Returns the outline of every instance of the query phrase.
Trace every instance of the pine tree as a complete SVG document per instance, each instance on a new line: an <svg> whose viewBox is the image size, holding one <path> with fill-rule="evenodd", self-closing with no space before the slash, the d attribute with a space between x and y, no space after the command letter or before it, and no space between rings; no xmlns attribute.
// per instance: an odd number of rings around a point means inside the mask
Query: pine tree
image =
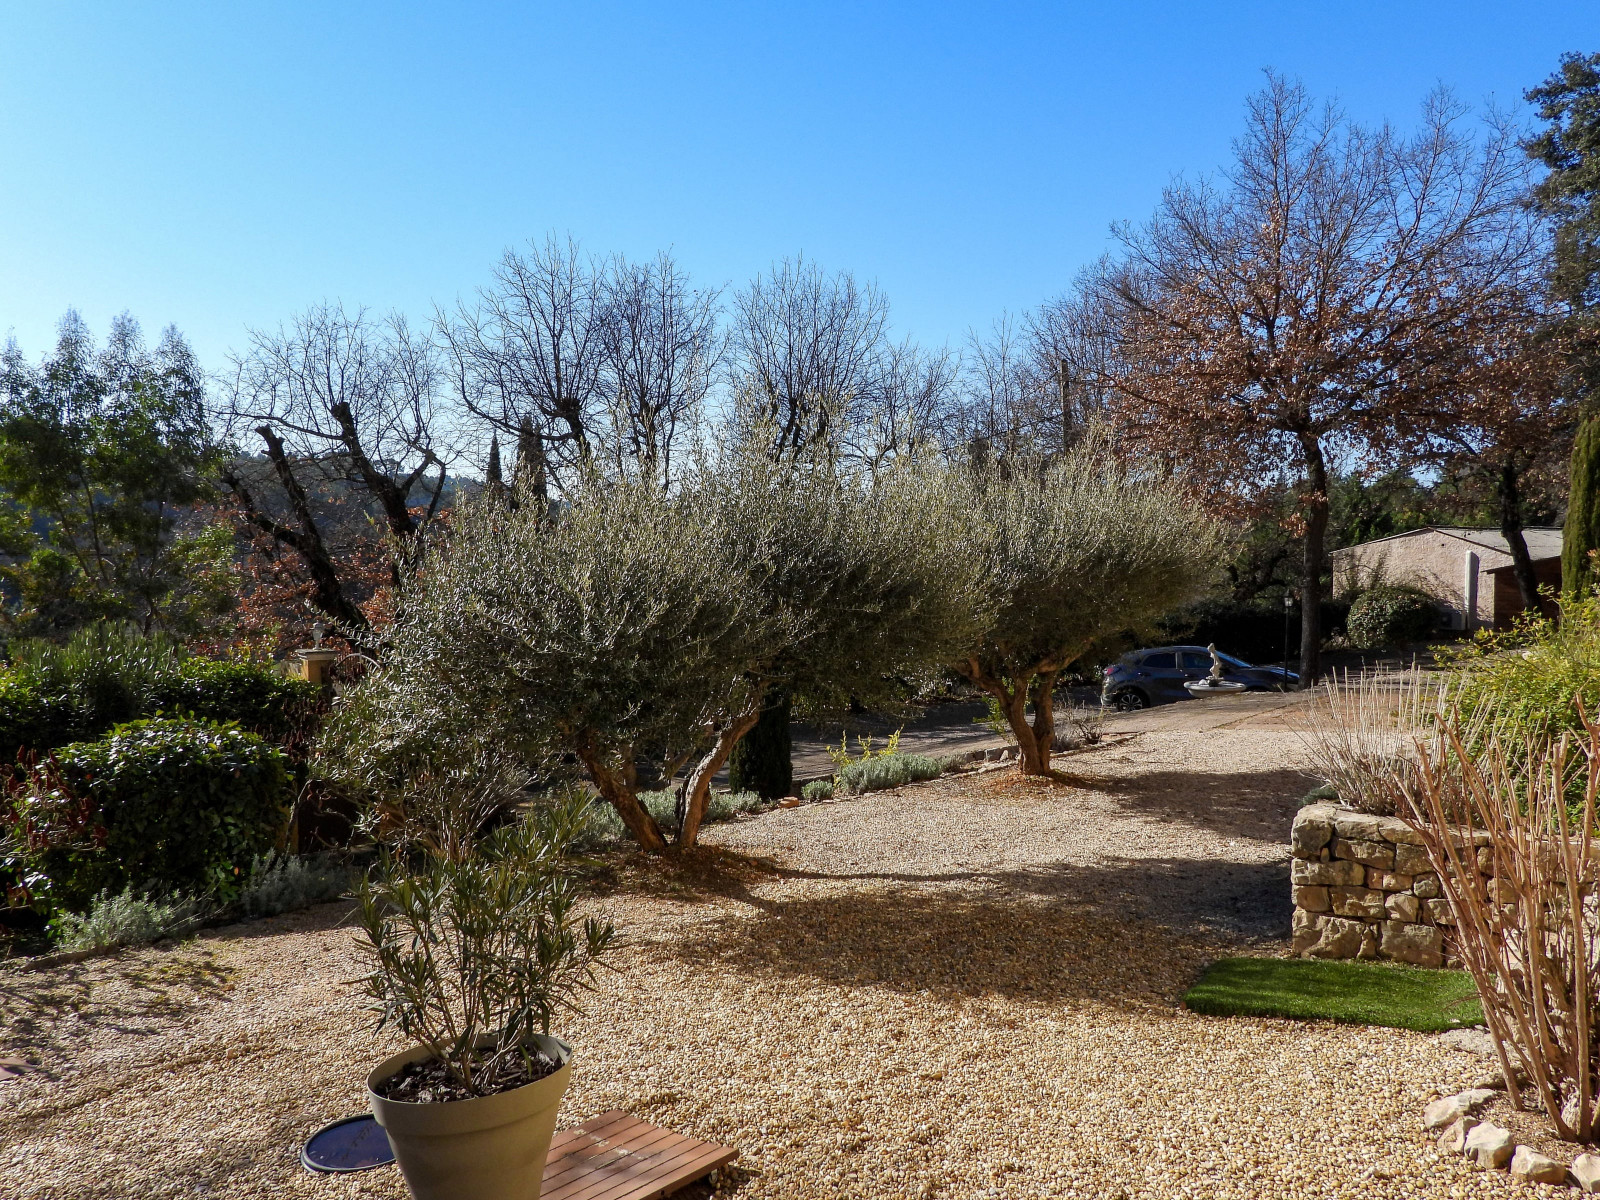
<svg viewBox="0 0 1600 1200"><path fill-rule="evenodd" d="M1593 554L1600 546L1600 52L1586 56L1573 53L1562 57L1559 71L1525 95L1548 125L1524 147L1551 171L1535 190L1536 200L1555 226L1555 260L1552 281L1554 293L1568 304L1571 312L1562 331L1575 347L1572 358L1587 415L1575 439L1571 461L1569 501L1563 540L1563 592L1580 597L1598 581Z"/></svg>
<svg viewBox="0 0 1600 1200"><path fill-rule="evenodd" d="M765 800L774 800L790 795L793 785L790 724L791 702L787 694L778 694L770 697L756 724L734 747L729 759L729 784L732 791L754 791Z"/></svg>

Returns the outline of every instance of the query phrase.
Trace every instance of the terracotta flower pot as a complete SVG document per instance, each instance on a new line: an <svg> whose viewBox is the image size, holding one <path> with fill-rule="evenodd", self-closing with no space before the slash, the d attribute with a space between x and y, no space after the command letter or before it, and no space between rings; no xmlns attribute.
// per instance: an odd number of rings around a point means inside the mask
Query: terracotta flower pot
<svg viewBox="0 0 1600 1200"><path fill-rule="evenodd" d="M432 1103L388 1100L375 1089L407 1064L431 1056L428 1048L418 1046L383 1061L368 1077L369 1102L377 1123L384 1128L414 1200L539 1200L545 1162L554 1131L560 1100L570 1081L571 1047L558 1039L534 1035L531 1043L560 1066L553 1074L516 1089L491 1096Z"/></svg>

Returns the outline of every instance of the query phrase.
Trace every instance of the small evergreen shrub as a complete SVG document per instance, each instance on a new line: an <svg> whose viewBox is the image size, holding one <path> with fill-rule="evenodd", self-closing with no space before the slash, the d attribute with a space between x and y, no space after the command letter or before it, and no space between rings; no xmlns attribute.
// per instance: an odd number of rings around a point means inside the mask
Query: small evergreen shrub
<svg viewBox="0 0 1600 1200"><path fill-rule="evenodd" d="M1509 631L1480 633L1469 646L1461 647L1446 658L1455 688L1455 701L1464 716L1499 730L1505 743L1559 736L1564 730L1581 734L1580 707L1592 717L1600 713L1600 598L1592 595L1582 600L1563 596L1559 621L1546 620L1536 613L1523 613Z"/></svg>
<svg viewBox="0 0 1600 1200"><path fill-rule="evenodd" d="M814 803L832 799L834 792L834 784L832 780L814 780L804 786L801 792L801 798L807 802Z"/></svg>
<svg viewBox="0 0 1600 1200"><path fill-rule="evenodd" d="M1438 625L1439 615L1437 604L1431 597L1417 589L1384 585L1365 591L1352 603L1347 621L1348 638L1356 648L1375 649L1421 641L1432 635Z"/></svg>
<svg viewBox="0 0 1600 1200"><path fill-rule="evenodd" d="M117 946L142 946L166 937L179 936L196 928L211 915L208 907L196 898L182 895L150 896L140 894L129 888L118 894L102 893L91 900L86 913L61 912L51 923L57 948L64 951L95 950Z"/></svg>
<svg viewBox="0 0 1600 1200"><path fill-rule="evenodd" d="M942 766L939 760L925 755L897 753L853 761L836 772L835 786L846 793L859 793L896 787L908 783L934 778L942 773Z"/></svg>
<svg viewBox="0 0 1600 1200"><path fill-rule="evenodd" d="M285 755L245 730L185 720L157 719L121 725L100 741L72 744L13 784L9 797L8 857L30 898L52 908L82 908L98 894L129 888L208 893L231 900L254 858L272 849L286 831L292 795Z"/></svg>
<svg viewBox="0 0 1600 1200"><path fill-rule="evenodd" d="M258 857L254 860L247 880L240 892L238 903L243 914L252 917L267 917L298 910L343 896L355 886L358 874L348 865L323 856L272 855L266 858Z"/></svg>

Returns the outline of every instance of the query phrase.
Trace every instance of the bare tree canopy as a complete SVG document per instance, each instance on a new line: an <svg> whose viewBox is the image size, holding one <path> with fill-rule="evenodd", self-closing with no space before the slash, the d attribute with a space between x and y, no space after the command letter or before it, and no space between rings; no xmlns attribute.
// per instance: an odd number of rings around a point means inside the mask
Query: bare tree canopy
<svg viewBox="0 0 1600 1200"><path fill-rule="evenodd" d="M556 487L580 464L626 473L670 476L673 461L713 385L724 348L718 327L719 291L697 289L668 253L642 264L617 256L600 261L584 254L575 241L550 237L523 252L507 251L494 271L494 283L480 290L475 301L438 316L437 327L465 407L497 431L517 438L530 470L542 470Z"/></svg>
<svg viewBox="0 0 1600 1200"><path fill-rule="evenodd" d="M440 313L437 320L439 335L450 358L457 388L467 408L499 431L518 436L526 423L541 439L553 469L590 459L596 420L602 409L604 306L598 271L573 240L549 235L543 243L531 243L525 254L508 249L493 271L494 282L479 290L475 302L458 304L454 313Z"/></svg>
<svg viewBox="0 0 1600 1200"><path fill-rule="evenodd" d="M635 469L670 482L675 452L681 451L685 435L701 420L703 406L723 357L723 338L718 327L718 291L693 290L684 271L664 252L648 263L634 263L619 255L607 263L599 284L603 294L602 359L602 393L606 399L605 447L612 471L620 475Z"/></svg>
<svg viewBox="0 0 1600 1200"><path fill-rule="evenodd" d="M1389 411L1404 391L1434 382L1430 375L1407 376L1406 350L1523 275L1537 247L1518 215L1527 184L1527 167L1508 131L1493 124L1481 139L1463 132L1461 109L1441 94L1428 100L1420 132L1409 138L1352 124L1333 106L1314 106L1302 87L1275 76L1248 104L1247 127L1221 180L1172 184L1149 223L1119 230L1125 255L1102 272L1097 292L1116 320L1115 408L1125 436L1179 468L1219 506L1249 507L1285 472L1299 479L1303 536L1301 673L1308 684L1319 668L1321 583L1330 460L1381 448Z"/></svg>
<svg viewBox="0 0 1600 1200"><path fill-rule="evenodd" d="M884 387L888 302L873 284L860 285L848 271L829 276L802 256L776 265L769 276L759 276L734 296L732 322L732 384L744 408L744 419L767 430L773 457L791 457L803 451L837 446L839 435L871 411Z"/></svg>
<svg viewBox="0 0 1600 1200"><path fill-rule="evenodd" d="M399 583L403 565L414 555L417 536L438 512L452 459L450 413L441 402L444 380L431 341L413 333L399 315L380 322L333 304L314 307L277 331L252 331L247 352L234 357L219 416L221 427L242 453L258 438L269 470L252 471L236 460L222 475L248 521L299 558L312 580L311 604L361 640L369 624L347 584L313 498L330 487L365 498L391 542L391 581Z"/></svg>

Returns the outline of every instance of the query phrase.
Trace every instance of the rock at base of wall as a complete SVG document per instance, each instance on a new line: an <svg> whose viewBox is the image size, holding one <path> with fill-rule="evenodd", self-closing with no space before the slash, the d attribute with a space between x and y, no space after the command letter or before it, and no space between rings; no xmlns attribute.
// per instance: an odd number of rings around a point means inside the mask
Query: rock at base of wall
<svg viewBox="0 0 1600 1200"><path fill-rule="evenodd" d="M1382 927L1379 952L1383 957L1419 966L1436 968L1443 965L1443 942L1441 933L1437 928L1390 919Z"/></svg>
<svg viewBox="0 0 1600 1200"><path fill-rule="evenodd" d="M1376 956L1377 944L1371 928L1363 922L1338 917L1295 912L1292 951L1304 957L1325 958L1371 958Z"/></svg>

